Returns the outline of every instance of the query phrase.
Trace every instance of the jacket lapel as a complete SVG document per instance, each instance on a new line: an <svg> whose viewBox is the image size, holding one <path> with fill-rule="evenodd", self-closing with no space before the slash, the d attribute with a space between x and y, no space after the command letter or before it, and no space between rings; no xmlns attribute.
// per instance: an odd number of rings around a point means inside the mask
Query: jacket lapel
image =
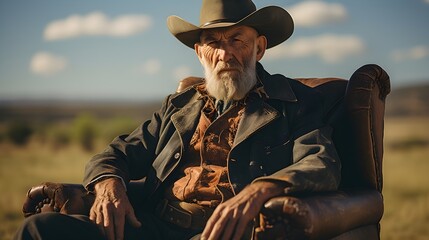
<svg viewBox="0 0 429 240"><path fill-rule="evenodd" d="M246 105L244 114L239 124L233 147L237 145L246 139L251 135L280 116L280 113L266 102L266 99L260 98L255 98ZM260 63L257 63L257 67L256 67L258 76L263 86L268 99L275 99L287 102L297 102L297 99L289 83L289 79L279 74L271 75L265 71Z"/></svg>
<svg viewBox="0 0 429 240"><path fill-rule="evenodd" d="M233 146L234 147L239 144L246 139L251 135L260 129L274 120L279 117L278 111L266 103L260 98L257 98L251 101L245 106L245 110L241 120L240 121L237 131Z"/></svg>
<svg viewBox="0 0 429 240"><path fill-rule="evenodd" d="M189 143L190 140L194 132L199 120L202 108L204 104L203 100L198 99L199 94L195 94L193 98L188 102L190 103L183 106L183 107L171 116L171 120L180 136L182 145Z"/></svg>

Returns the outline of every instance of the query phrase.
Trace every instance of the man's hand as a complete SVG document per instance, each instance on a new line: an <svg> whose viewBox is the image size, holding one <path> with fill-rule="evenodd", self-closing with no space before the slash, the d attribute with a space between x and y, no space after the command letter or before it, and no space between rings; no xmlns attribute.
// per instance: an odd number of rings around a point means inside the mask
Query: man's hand
<svg viewBox="0 0 429 240"><path fill-rule="evenodd" d="M134 213L134 211L127 197L125 188L119 178L111 177L95 184L94 188L95 192L95 200L90 212L90 219L98 225L101 231L106 237L108 240L123 239L124 235L124 231L125 219L127 219L130 224L135 227L140 227L141 223L137 219Z"/></svg>
<svg viewBox="0 0 429 240"><path fill-rule="evenodd" d="M282 193L284 188L274 183L261 181L249 185L245 188L237 195L218 206L207 223L201 237L202 240L229 239L240 239L246 228L248 223L256 217L265 202L269 199Z"/></svg>

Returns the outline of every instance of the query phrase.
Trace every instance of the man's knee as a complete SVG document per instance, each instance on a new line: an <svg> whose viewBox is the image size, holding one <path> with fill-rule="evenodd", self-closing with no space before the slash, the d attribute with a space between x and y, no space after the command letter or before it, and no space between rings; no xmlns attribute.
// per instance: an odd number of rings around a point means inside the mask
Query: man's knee
<svg viewBox="0 0 429 240"><path fill-rule="evenodd" d="M45 213L41 214L36 214L29 217L25 219L23 223L18 230L15 236L15 239L42 239L43 233L46 232L46 228L48 228L46 225L50 222L54 222L57 217L58 213Z"/></svg>
<svg viewBox="0 0 429 240"><path fill-rule="evenodd" d="M31 216L25 219L25 220L17 232L14 239L80 239L88 237L91 239L100 239L101 236L95 224L94 224L85 216L71 216L58 213L43 213Z"/></svg>

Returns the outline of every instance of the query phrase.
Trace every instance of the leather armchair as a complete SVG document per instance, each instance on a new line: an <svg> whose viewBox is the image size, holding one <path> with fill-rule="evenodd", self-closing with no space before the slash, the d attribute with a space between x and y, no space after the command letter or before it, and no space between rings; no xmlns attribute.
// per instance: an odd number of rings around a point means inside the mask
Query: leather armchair
<svg viewBox="0 0 429 240"><path fill-rule="evenodd" d="M324 98L324 110L326 114L326 120L333 128L333 139L342 163L342 178L339 190L334 192L329 192L277 197L269 200L261 211L254 230L254 239L333 239L337 240L348 239L380 239L380 221L383 214L382 175L384 118L385 99L390 90L390 83L389 76L380 66L370 64L362 67L355 71L349 80L334 78L307 78L295 79L311 87L316 88ZM94 196L89 193L79 184L44 183L29 189L23 208L23 212L26 217L40 212L55 211L67 214L88 214ZM142 190L145 181L134 181L129 184L128 193L130 200L138 211L144 197ZM192 77L183 80L179 86L178 91L202 79Z"/></svg>

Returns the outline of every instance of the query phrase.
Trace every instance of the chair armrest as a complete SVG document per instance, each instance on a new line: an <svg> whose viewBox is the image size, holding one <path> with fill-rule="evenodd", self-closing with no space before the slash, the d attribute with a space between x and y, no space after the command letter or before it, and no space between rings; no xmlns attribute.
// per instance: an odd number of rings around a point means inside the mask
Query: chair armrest
<svg viewBox="0 0 429 240"><path fill-rule="evenodd" d="M94 201L94 194L86 190L83 185L79 184L57 183L46 182L30 188L25 198L22 211L25 217L31 216L31 215L43 212L59 212L65 214L74 214L89 215L89 211ZM145 199L143 188L144 188L144 179L136 181L131 181L128 186L127 194L131 203L138 208L140 207L137 203L143 203Z"/></svg>
<svg viewBox="0 0 429 240"><path fill-rule="evenodd" d="M365 225L378 223L383 213L383 200L381 194L373 189L363 191L350 191L327 193L314 196L295 197L287 196L277 197L268 201L261 212L259 226L255 229L256 239L321 239L333 237L349 230ZM88 215L94 200L94 195L86 190L81 184L48 183L30 188L23 206L23 212L25 217L42 212L50 212L54 211L66 214L79 214ZM129 184L128 192L131 203L142 203L144 198L143 194L137 194L145 182L133 182Z"/></svg>
<svg viewBox="0 0 429 240"><path fill-rule="evenodd" d="M361 191L351 191L326 193L315 196L299 197L294 197L286 196L273 198L265 204L260 216L259 227L255 228L256 239L327 239L361 226L372 224L378 224L383 214L383 201L382 196L377 190L363 190Z"/></svg>
<svg viewBox="0 0 429 240"><path fill-rule="evenodd" d="M70 184L46 182L31 188L27 193L23 206L23 212L25 217L27 217L40 212L53 212L51 211L60 212L66 214L82 214L87 215L94 199L94 195L86 191L86 190L81 184Z"/></svg>

